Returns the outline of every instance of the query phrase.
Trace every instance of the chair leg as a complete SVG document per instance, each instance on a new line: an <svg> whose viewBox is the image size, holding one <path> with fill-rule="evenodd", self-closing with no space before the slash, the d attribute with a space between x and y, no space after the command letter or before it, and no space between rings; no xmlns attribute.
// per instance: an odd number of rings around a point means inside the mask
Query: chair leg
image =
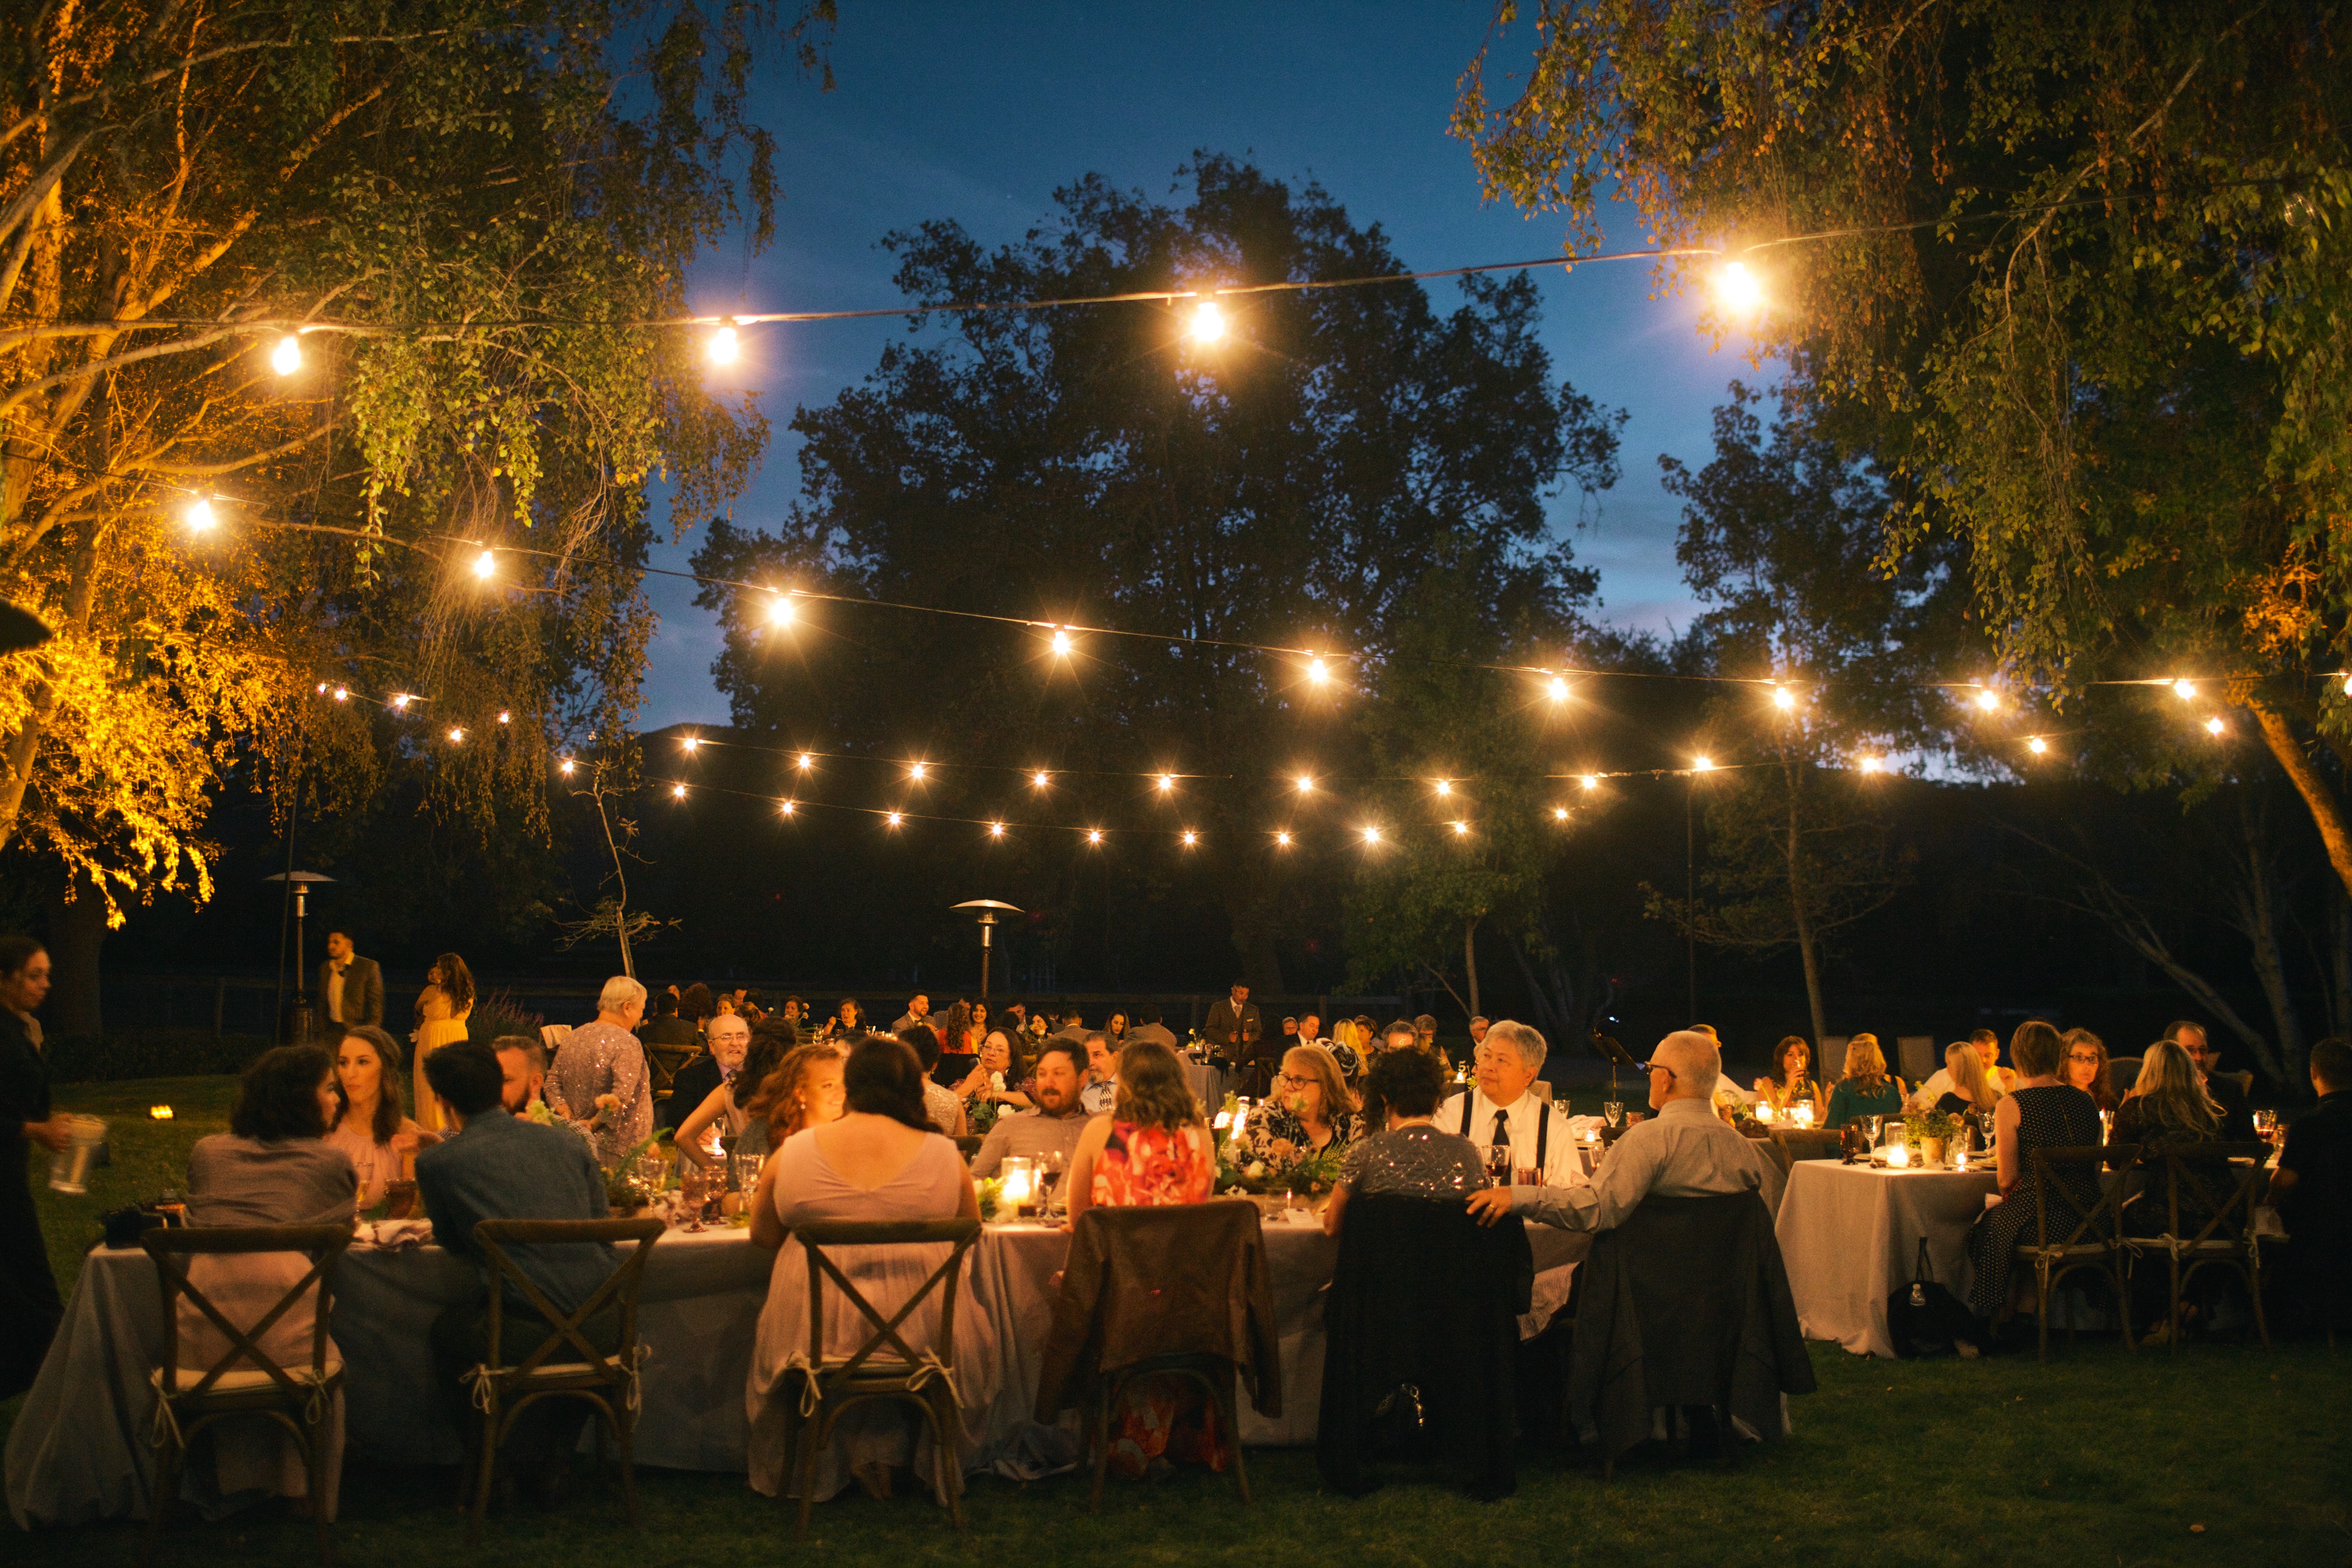
<svg viewBox="0 0 2352 1568"><path fill-rule="evenodd" d="M491 1408L483 1412L478 1460L470 1510L470 1518L467 1540L469 1546L478 1543L493 1484L502 1425L499 1417L497 1404L494 1398Z"/></svg>
<svg viewBox="0 0 2352 1568"><path fill-rule="evenodd" d="M1213 1401L1232 1449L1235 1479L1243 1506L1249 1506L1251 1500L1243 1447L1239 1434L1236 1389L1237 1375L1230 1367L1213 1390L1215 1396Z"/></svg>
<svg viewBox="0 0 2352 1568"><path fill-rule="evenodd" d="M813 1506L815 1476L824 1442L826 1424L824 1405L821 1402L815 1415L803 1419L801 1435L799 1500L795 1540L805 1540Z"/></svg>
<svg viewBox="0 0 2352 1568"><path fill-rule="evenodd" d="M593 1424L593 1454L594 1467L593 1473L599 1485L606 1484L609 1479L606 1423L600 1419Z"/></svg>
<svg viewBox="0 0 2352 1568"><path fill-rule="evenodd" d="M309 1429L300 1439L310 1511L313 1521L316 1548L322 1568L333 1568L335 1558L327 1511L327 1499L320 1470L319 1460L322 1447L320 1423L310 1421L306 1416L305 1425Z"/></svg>
<svg viewBox="0 0 2352 1568"><path fill-rule="evenodd" d="M2183 1334L2183 1325L2181 1321L2184 1285L2178 1251L2171 1253L2169 1258L2169 1280L2168 1346L2171 1353L2177 1355Z"/></svg>
<svg viewBox="0 0 2352 1568"><path fill-rule="evenodd" d="M168 1527L176 1502L182 1456L177 1439L173 1436L157 1448L153 1496L151 1500L149 1525L142 1563L151 1564L163 1534Z"/></svg>
<svg viewBox="0 0 2352 1568"><path fill-rule="evenodd" d="M2038 1361L2046 1365L2049 1347L2049 1322L2052 1300L2052 1280L2045 1262L2037 1260L2038 1342Z"/></svg>
<svg viewBox="0 0 2352 1568"><path fill-rule="evenodd" d="M635 1415L625 1404L614 1415L621 1482L630 1527L633 1531L643 1531L634 1471L634 1430ZM600 1447L603 1428L600 1425Z"/></svg>
<svg viewBox="0 0 2352 1568"><path fill-rule="evenodd" d="M2116 1303L2116 1310L2124 1342L2136 1356L2137 1347L2131 1320L2127 1267L2124 1258L2119 1256L2114 1259L2109 1274Z"/></svg>
<svg viewBox="0 0 2352 1568"><path fill-rule="evenodd" d="M1110 1419L1118 1390L1116 1381L1106 1380L1098 1386L1098 1400L1095 1421L1095 1464L1088 1510L1099 1512L1107 1475L1108 1456Z"/></svg>
<svg viewBox="0 0 2352 1568"><path fill-rule="evenodd" d="M2259 1243L2249 1238L2248 1280L2253 1312L2262 1342L2266 1352L2273 1348L2268 1331L2265 1312L2263 1305L2259 1258Z"/></svg>
<svg viewBox="0 0 2352 1568"><path fill-rule="evenodd" d="M949 1502L952 1526L960 1535L967 1531L962 1505L961 1460L956 1452L952 1434L959 1428L958 1414L952 1391L935 1384L925 1404L932 1428L939 1485Z"/></svg>

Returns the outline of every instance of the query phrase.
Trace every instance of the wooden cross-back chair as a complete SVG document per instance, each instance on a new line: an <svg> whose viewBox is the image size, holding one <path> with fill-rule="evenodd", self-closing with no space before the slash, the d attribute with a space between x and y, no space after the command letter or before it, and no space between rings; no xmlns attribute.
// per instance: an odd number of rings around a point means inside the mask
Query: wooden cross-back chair
<svg viewBox="0 0 2352 1568"><path fill-rule="evenodd" d="M354 1235L348 1223L303 1226L158 1227L142 1232L140 1244L155 1265L163 1300L165 1352L152 1378L159 1399L153 1440L159 1454L143 1561L150 1561L173 1513L190 1445L203 1428L222 1418L257 1415L275 1421L292 1435L303 1455L320 1563L334 1562L324 1487L317 1462L331 1401L342 1386L343 1363L330 1353L329 1328L334 1272ZM299 1253L311 1258L310 1268L250 1327L236 1323L188 1277L191 1258ZM315 1286L309 1364L283 1366L257 1342L302 1302ZM184 1298L227 1339L230 1349L208 1369L182 1366L178 1304Z"/></svg>
<svg viewBox="0 0 2352 1568"><path fill-rule="evenodd" d="M2130 1320L2126 1261L2129 1254L2123 1237L2120 1212L2125 1184L2119 1173L2128 1171L2140 1153L2138 1145L2121 1145L2040 1148L2031 1151L2026 1176L2035 1210L2032 1240L2017 1243L2016 1253L2032 1263L2036 1278L2039 1360L2048 1361L2050 1316L2058 1288L2069 1274L2087 1269L2097 1271L2110 1285L2125 1344L2137 1348ZM2097 1196L2086 1204L2075 1189L2078 1184L2096 1189ZM2071 1311L2067 1331L2069 1349L2076 1342L2075 1314ZM2105 1179L2110 1168L2119 1173L2113 1183ZM2080 1177L2073 1185L2063 1178L2072 1172Z"/></svg>
<svg viewBox="0 0 2352 1568"><path fill-rule="evenodd" d="M2165 1171L2167 1226L2161 1236L2130 1242L2138 1253L2164 1253L2169 1270L2168 1315L2170 1345L2176 1352L2180 1342L2179 1314L2185 1290L2199 1270L2216 1266L2235 1270L2246 1280L2258 1331L2265 1349L2271 1348L2262 1293L2260 1240L2255 1230L2255 1209L2268 1180L2264 1163L2273 1152L2266 1142L2190 1142L2150 1144L2149 1151L2161 1155ZM2182 1236L2183 1195L2191 1197L2191 1212L2208 1210L2208 1219L2193 1235ZM2229 1162L2224 1194L2217 1197L2214 1187L2197 1167Z"/></svg>
<svg viewBox="0 0 2352 1568"><path fill-rule="evenodd" d="M617 1447L623 1493L631 1529L640 1526L633 1465L638 1362L636 1312L643 1275L655 1243L667 1228L659 1218L587 1220L481 1220L473 1231L489 1268L485 1362L469 1373L475 1405L482 1416L478 1472L472 1490L467 1543L478 1542L494 1479L497 1455L523 1409L542 1400L564 1396L588 1402L599 1418L595 1445L601 1471L608 1427ZM636 1242L596 1289L571 1312L561 1311L508 1254L508 1247L615 1243ZM505 1352L505 1293L509 1283L551 1330L522 1360L510 1362ZM614 1351L604 1352L590 1341L584 1325L609 1306L618 1306L619 1335Z"/></svg>
<svg viewBox="0 0 2352 1568"><path fill-rule="evenodd" d="M964 1531L961 1468L955 1447L961 1412L954 1384L954 1327L960 1279L967 1256L982 1233L978 1219L805 1223L792 1227L807 1260L809 1347L805 1361L788 1365L779 1392L787 1411L786 1474L796 1479L800 1500L795 1539L806 1536L820 1457L843 1412L856 1405L880 1399L912 1404L921 1409L933 1437L938 1487L948 1500L954 1529ZM887 1320L826 1253L828 1247L951 1244L950 1254ZM828 1278L873 1331L855 1352L845 1357L826 1354L824 1283ZM927 1352L915 1349L898 1331L935 1291L943 1292L935 1342Z"/></svg>

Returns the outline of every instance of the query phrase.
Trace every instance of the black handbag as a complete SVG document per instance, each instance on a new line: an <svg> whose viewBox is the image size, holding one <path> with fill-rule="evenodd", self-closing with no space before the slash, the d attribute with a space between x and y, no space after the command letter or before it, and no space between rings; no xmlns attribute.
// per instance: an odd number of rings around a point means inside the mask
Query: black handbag
<svg viewBox="0 0 2352 1568"><path fill-rule="evenodd" d="M1963 1353L1974 1353L1986 1338L1979 1320L1952 1292L1936 1281L1926 1237L1919 1240L1912 1281L1895 1290L1885 1301L1890 1339L1899 1359L1920 1359Z"/></svg>

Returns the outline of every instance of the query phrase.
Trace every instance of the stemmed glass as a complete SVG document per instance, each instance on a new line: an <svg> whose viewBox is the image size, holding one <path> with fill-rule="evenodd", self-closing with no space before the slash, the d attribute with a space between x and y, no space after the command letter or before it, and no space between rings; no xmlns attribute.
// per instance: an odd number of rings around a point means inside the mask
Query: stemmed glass
<svg viewBox="0 0 2352 1568"><path fill-rule="evenodd" d="M2278 1112L2272 1109L2253 1110L2252 1116L2253 1125L2259 1138L2266 1143L2274 1142L2278 1128Z"/></svg>
<svg viewBox="0 0 2352 1568"><path fill-rule="evenodd" d="M1057 1212L1060 1184L1066 1164L1066 1156L1059 1150L1048 1150L1038 1156L1036 1176L1040 1195L1040 1217L1051 1217Z"/></svg>
<svg viewBox="0 0 2352 1568"><path fill-rule="evenodd" d="M1622 1101L1611 1100L1603 1103L1602 1110L1604 1120L1612 1130L1622 1127L1625 1115L1625 1106Z"/></svg>

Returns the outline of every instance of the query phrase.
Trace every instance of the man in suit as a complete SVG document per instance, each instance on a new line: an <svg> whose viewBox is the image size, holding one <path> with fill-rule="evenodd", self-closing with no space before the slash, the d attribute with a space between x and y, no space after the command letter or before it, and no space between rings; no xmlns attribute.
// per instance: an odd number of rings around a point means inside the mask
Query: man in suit
<svg viewBox="0 0 2352 1568"><path fill-rule="evenodd" d="M691 1050L702 1042L696 1025L678 1016L678 998L674 992L666 991L654 998L656 1016L652 1020L643 1023L635 1032L644 1046L668 1047L681 1051Z"/></svg>
<svg viewBox="0 0 2352 1568"><path fill-rule="evenodd" d="M488 1043L462 1042L439 1048L425 1059L425 1077L447 1123L457 1131L417 1155L416 1184L438 1246L479 1266L486 1262L473 1229L483 1219L574 1220L609 1217L604 1177L584 1141L568 1127L541 1125L509 1115L502 1104L503 1070ZM480 1425L462 1374L488 1357L488 1274L482 1296L445 1309L428 1332L442 1398L470 1447L479 1439ZM541 1401L518 1415L504 1448L511 1473L536 1502L551 1502L568 1449L576 1444L583 1408L575 1402ZM513 1262L560 1311L571 1312L593 1293L619 1263L613 1247L600 1243L538 1245L510 1248ZM502 1304L502 1354L513 1360L535 1348L551 1328L526 1300L510 1291ZM603 1352L618 1350L618 1311L605 1310L583 1324L584 1336ZM566 1343L549 1361L577 1361L577 1352Z"/></svg>
<svg viewBox="0 0 2352 1568"><path fill-rule="evenodd" d="M2223 1113L2220 1135L2225 1141L2252 1141L2255 1137L2246 1091L2234 1078L2212 1071L2218 1065L2218 1053L2211 1051L2204 1027L2191 1021L2182 1020L2170 1025L2164 1037L2179 1045L2190 1058L2209 1095Z"/></svg>
<svg viewBox="0 0 2352 1568"><path fill-rule="evenodd" d="M1161 1009L1155 1004L1146 1003L1137 1010L1138 1022L1129 1031L1129 1039L1130 1043L1150 1041L1175 1051L1179 1044L1176 1037L1163 1026Z"/></svg>
<svg viewBox="0 0 2352 1568"><path fill-rule="evenodd" d="M746 1061L751 1032L744 1018L734 1014L713 1016L705 1034L710 1049L677 1071L672 1080L670 1096L661 1103L656 1122L676 1131L721 1084L732 1081Z"/></svg>
<svg viewBox="0 0 2352 1568"><path fill-rule="evenodd" d="M1272 1072L1256 1059L1264 1030L1258 1007L1248 1001L1249 988L1245 983L1234 983L1226 997L1213 1005L1202 1034L1213 1051L1242 1067L1242 1091L1255 1096L1264 1094Z"/></svg>
<svg viewBox="0 0 2352 1568"><path fill-rule="evenodd" d="M318 990L325 1019L337 1026L383 1026L383 990L380 967L376 961L356 955L352 937L341 930L329 932L326 942L327 959L318 967Z"/></svg>

